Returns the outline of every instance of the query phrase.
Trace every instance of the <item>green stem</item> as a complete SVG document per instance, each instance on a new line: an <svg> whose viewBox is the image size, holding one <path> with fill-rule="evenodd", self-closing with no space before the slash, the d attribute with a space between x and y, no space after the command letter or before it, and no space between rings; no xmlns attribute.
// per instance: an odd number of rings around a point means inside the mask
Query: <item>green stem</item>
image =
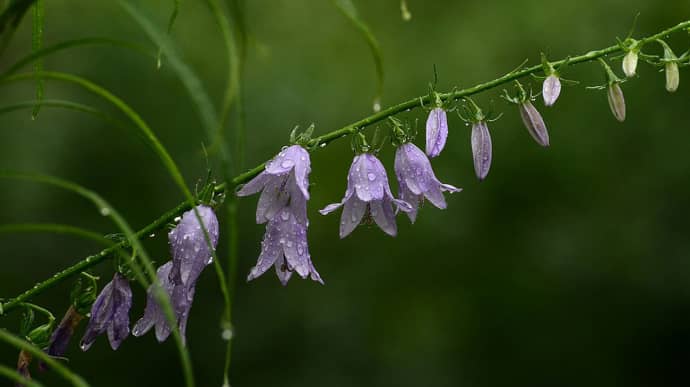
<svg viewBox="0 0 690 387"><path fill-rule="evenodd" d="M15 308L20 303L51 288L67 278L99 263L114 253L116 249L124 248L129 246L127 241L123 241L94 255L88 257L65 269L49 279L41 282L18 296L2 304L0 310L6 312ZM318 149L322 145L352 134L401 112L420 107L422 103L426 104L430 102L429 95L409 100L383 110L351 124L313 139L311 145ZM460 99L510 82L542 71L542 65L537 65L509 73L497 79L455 92L444 93L440 94L442 100ZM585 54L554 62L554 66L559 66L567 62L571 65L592 61L605 56L622 52L621 46L615 45L603 49L589 52ZM192 206L186 201L163 215L155 221L136 233L138 237L148 234L159 229ZM229 182L232 187L246 182L264 170L265 162L252 169L238 175ZM690 20L640 40L647 43L678 31L690 28ZM224 192L226 183L214 187L214 192Z"/></svg>

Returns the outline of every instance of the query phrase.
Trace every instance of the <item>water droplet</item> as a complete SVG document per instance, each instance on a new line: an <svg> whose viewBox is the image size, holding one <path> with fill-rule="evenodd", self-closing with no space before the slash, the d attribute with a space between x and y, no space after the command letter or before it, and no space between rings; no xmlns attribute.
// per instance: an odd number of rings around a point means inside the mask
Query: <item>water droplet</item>
<svg viewBox="0 0 690 387"><path fill-rule="evenodd" d="M327 144L326 143L322 143L318 146L321 148L325 148Z"/></svg>
<svg viewBox="0 0 690 387"><path fill-rule="evenodd" d="M293 166L295 162L289 159L285 159L287 160L282 161L281 166L283 168L289 168Z"/></svg>
<svg viewBox="0 0 690 387"><path fill-rule="evenodd" d="M374 181L376 179L376 175L374 173L370 172L369 172L367 176L370 181Z"/></svg>
<svg viewBox="0 0 690 387"><path fill-rule="evenodd" d="M303 255L304 251L304 249L302 245L298 245L297 248L298 253L300 256Z"/></svg>
<svg viewBox="0 0 690 387"><path fill-rule="evenodd" d="M222 339L226 341L227 341L231 340L233 336L233 332L231 329L227 328L225 329L223 329L221 336Z"/></svg>
<svg viewBox="0 0 690 387"><path fill-rule="evenodd" d="M155 233L151 233L149 236L149 238L154 238L156 236Z"/></svg>
<svg viewBox="0 0 690 387"><path fill-rule="evenodd" d="M288 240L286 244L288 248L292 247L293 243L292 241Z"/></svg>
<svg viewBox="0 0 690 387"><path fill-rule="evenodd" d="M287 221L290 217L289 213L287 211L283 211L281 214L281 218L285 221Z"/></svg>
<svg viewBox="0 0 690 387"><path fill-rule="evenodd" d="M381 105L379 101L377 100L376 100L373 105L373 110L376 114L377 113L381 110Z"/></svg>
<svg viewBox="0 0 690 387"><path fill-rule="evenodd" d="M111 211L108 207L102 207L100 210L100 214L103 216L107 216L110 215Z"/></svg>
<svg viewBox="0 0 690 387"><path fill-rule="evenodd" d="M178 216L174 218L174 222L178 222L182 219L180 218L182 217Z"/></svg>

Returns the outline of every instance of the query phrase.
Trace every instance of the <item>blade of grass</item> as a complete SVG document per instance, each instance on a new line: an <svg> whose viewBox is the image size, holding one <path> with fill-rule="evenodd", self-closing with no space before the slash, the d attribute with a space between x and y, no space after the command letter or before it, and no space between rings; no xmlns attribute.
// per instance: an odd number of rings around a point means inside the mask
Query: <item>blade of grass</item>
<svg viewBox="0 0 690 387"><path fill-rule="evenodd" d="M78 387L89 387L89 384L80 376L70 370L61 363L44 353L41 349L22 339L12 334L4 329L0 329L0 341L3 341L16 348L27 352L44 362L52 369L56 371L59 375L67 381L73 386Z"/></svg>
<svg viewBox="0 0 690 387"><path fill-rule="evenodd" d="M1 375L15 382L20 385L27 387L43 387L43 385L37 381L27 378L19 373L14 369L0 364L0 375Z"/></svg>

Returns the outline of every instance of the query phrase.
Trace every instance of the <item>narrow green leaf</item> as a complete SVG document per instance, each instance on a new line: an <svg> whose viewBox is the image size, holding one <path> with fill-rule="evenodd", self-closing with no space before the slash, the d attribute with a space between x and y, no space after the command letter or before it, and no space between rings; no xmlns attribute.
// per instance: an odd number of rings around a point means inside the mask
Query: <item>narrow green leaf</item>
<svg viewBox="0 0 690 387"><path fill-rule="evenodd" d="M0 55L2 54L10 41L23 17L36 0L11 0L0 15Z"/></svg>
<svg viewBox="0 0 690 387"><path fill-rule="evenodd" d="M167 29L168 36L171 32L179 12L180 0L173 0L173 9L169 18ZM157 55L157 68L161 68L162 63L161 59L162 55L162 49L163 48L159 47Z"/></svg>
<svg viewBox="0 0 690 387"><path fill-rule="evenodd" d="M42 384L35 380L29 379L20 374L16 370L6 366L0 364L0 375L1 375L17 383L26 387L43 387Z"/></svg>
<svg viewBox="0 0 690 387"><path fill-rule="evenodd" d="M384 80L384 73L380 45L368 26L360 16L354 3L350 0L332 0L336 6L362 34L370 48L374 60L378 82L376 94L374 101L374 111L380 111L381 98L383 90Z"/></svg>
<svg viewBox="0 0 690 387"><path fill-rule="evenodd" d="M54 53L70 48L81 46L94 45L103 45L127 49L153 58L155 54L151 52L148 48L138 44L126 41L99 37L84 38L66 41L42 48L22 58L16 62L1 74L0 78L4 78L11 74L15 73L23 67L48 55Z"/></svg>
<svg viewBox="0 0 690 387"><path fill-rule="evenodd" d="M43 43L45 9L43 0L37 0L33 7L32 49L32 54L42 49ZM33 109L32 114L32 119L36 119L40 110L41 102L44 96L44 81L38 74L43 71L43 59L37 59L34 63L33 69L36 76L36 104Z"/></svg>
<svg viewBox="0 0 690 387"><path fill-rule="evenodd" d="M0 234L5 233L21 233L25 232L30 233L50 233L72 235L95 241L110 247L115 244L113 241L96 232L74 226L62 224L42 223L18 223L16 224L6 224L0 225Z"/></svg>

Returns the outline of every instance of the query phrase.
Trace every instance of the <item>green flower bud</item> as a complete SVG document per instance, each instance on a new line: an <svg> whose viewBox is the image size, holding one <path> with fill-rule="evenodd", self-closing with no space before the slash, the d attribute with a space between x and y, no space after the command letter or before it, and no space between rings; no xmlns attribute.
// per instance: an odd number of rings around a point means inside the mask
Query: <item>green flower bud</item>
<svg viewBox="0 0 690 387"><path fill-rule="evenodd" d="M79 278L73 287L70 296L71 303L79 314L86 315L90 312L91 307L97 296L97 277L91 275L86 272L82 272Z"/></svg>

